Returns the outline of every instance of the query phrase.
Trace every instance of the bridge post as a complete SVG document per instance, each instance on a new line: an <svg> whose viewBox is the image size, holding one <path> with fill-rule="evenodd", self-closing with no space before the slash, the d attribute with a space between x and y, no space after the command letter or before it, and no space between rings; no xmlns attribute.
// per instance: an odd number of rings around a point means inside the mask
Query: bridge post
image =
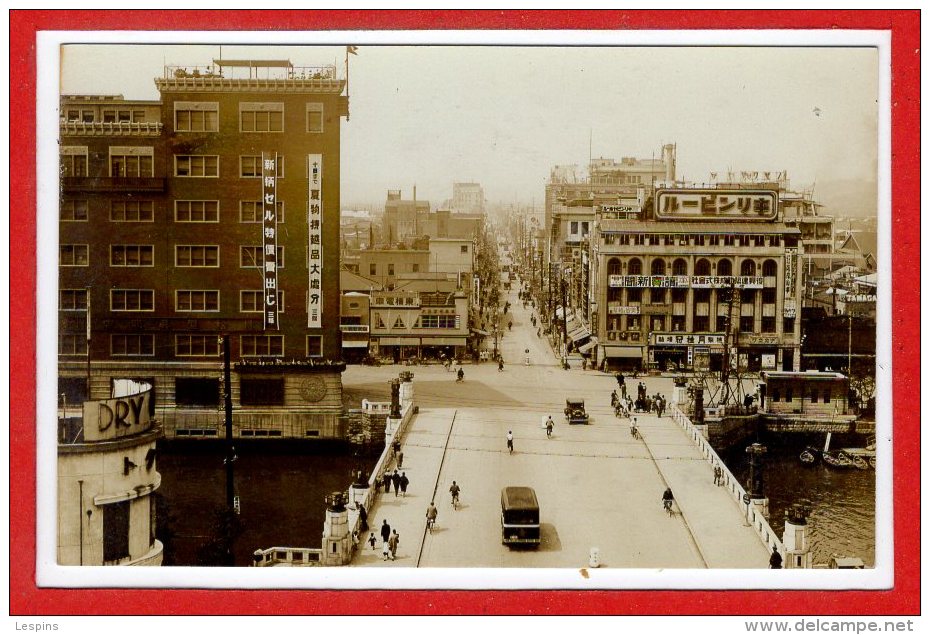
<svg viewBox="0 0 930 635"><path fill-rule="evenodd" d="M801 504L795 504L785 511L785 527L783 537L783 542L785 550L785 556L784 569L812 569L812 555L808 538L807 518L811 510L809 506Z"/></svg>
<svg viewBox="0 0 930 635"><path fill-rule="evenodd" d="M321 562L322 566L339 566L348 564L352 556L348 522L348 512L346 506L345 495L341 492L336 492L327 497L327 506L323 532Z"/></svg>
<svg viewBox="0 0 930 635"><path fill-rule="evenodd" d="M746 448L746 453L749 454L750 464L750 479L748 495L753 506L767 519L769 516L769 502L767 498L764 494L764 476L762 455L767 452L767 448L759 443L754 443Z"/></svg>

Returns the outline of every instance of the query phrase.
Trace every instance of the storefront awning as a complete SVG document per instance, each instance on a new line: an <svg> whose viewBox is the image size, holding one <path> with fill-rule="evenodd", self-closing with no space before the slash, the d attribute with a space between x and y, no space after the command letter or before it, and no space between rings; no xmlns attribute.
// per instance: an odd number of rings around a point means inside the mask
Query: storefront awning
<svg viewBox="0 0 930 635"><path fill-rule="evenodd" d="M578 347L578 351L582 353L586 353L593 348L598 344L597 338L591 338L590 341Z"/></svg>
<svg viewBox="0 0 930 635"><path fill-rule="evenodd" d="M616 346L609 345L604 347L605 356L611 358L633 358L642 359L642 348L638 347Z"/></svg>
<svg viewBox="0 0 930 635"><path fill-rule="evenodd" d="M588 328L583 326L577 327L568 333L568 337L574 342L590 337L591 334Z"/></svg>
<svg viewBox="0 0 930 635"><path fill-rule="evenodd" d="M471 332L480 335L485 336L489 336L490 334L489 332L479 329L475 328L471 328Z"/></svg>
<svg viewBox="0 0 930 635"><path fill-rule="evenodd" d="M369 344L367 340L343 340L342 345L343 348L368 348Z"/></svg>
<svg viewBox="0 0 930 635"><path fill-rule="evenodd" d="M440 337L422 337L422 345L427 346L465 346L466 344L465 337Z"/></svg>

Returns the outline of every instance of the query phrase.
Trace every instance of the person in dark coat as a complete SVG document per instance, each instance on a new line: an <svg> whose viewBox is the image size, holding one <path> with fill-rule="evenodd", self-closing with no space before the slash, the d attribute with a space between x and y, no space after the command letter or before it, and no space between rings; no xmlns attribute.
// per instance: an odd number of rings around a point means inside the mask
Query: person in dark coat
<svg viewBox="0 0 930 635"><path fill-rule="evenodd" d="M400 477L399 482L401 494L405 497L407 488L409 484L409 480L406 476L404 471Z"/></svg>
<svg viewBox="0 0 930 635"><path fill-rule="evenodd" d="M781 569L783 560L781 555L778 551L777 546L773 546L773 552L770 559L769 565L771 569Z"/></svg>
<svg viewBox="0 0 930 635"><path fill-rule="evenodd" d="M369 528L367 521L367 511L364 505L360 502L358 505L359 516L360 526L360 530L363 532L367 531Z"/></svg>
<svg viewBox="0 0 930 635"><path fill-rule="evenodd" d="M401 479L400 475L396 469L395 469L391 479L393 483L395 496L399 495L400 483Z"/></svg>
<svg viewBox="0 0 930 635"><path fill-rule="evenodd" d="M391 475L387 472L383 476L383 484L385 489L385 493L390 493L391 487L392 479Z"/></svg>
<svg viewBox="0 0 930 635"><path fill-rule="evenodd" d="M384 519L380 530L380 534L384 542L387 542L390 537L391 533L391 528L386 519Z"/></svg>

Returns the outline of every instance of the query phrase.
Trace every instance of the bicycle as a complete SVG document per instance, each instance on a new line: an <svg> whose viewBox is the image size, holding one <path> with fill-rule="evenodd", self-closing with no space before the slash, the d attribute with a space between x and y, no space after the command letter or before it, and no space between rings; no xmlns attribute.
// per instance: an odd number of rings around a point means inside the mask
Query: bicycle
<svg viewBox="0 0 930 635"><path fill-rule="evenodd" d="M457 510L457 509L459 502L459 496L457 493L453 493L451 499L451 504L454 510L458 511Z"/></svg>

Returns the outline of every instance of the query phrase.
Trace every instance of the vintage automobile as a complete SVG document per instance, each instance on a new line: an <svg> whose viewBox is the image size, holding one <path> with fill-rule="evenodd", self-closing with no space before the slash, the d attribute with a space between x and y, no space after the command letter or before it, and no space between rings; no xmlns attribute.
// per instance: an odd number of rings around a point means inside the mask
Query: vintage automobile
<svg viewBox="0 0 930 635"><path fill-rule="evenodd" d="M566 401L566 406L564 411L566 420L569 424L585 424L589 423L589 417L585 410L584 400L579 398L568 398Z"/></svg>

